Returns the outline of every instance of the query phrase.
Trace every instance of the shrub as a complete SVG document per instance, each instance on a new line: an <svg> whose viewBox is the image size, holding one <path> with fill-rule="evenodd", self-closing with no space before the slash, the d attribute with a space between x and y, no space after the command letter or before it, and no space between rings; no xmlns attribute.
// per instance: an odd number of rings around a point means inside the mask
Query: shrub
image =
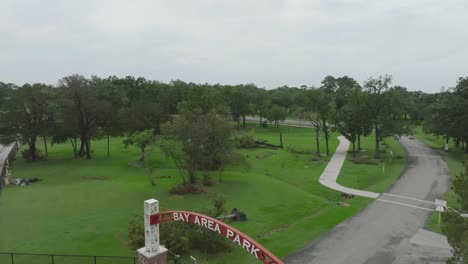
<svg viewBox="0 0 468 264"><path fill-rule="evenodd" d="M190 224L184 222L177 221L173 222L167 222L160 226L160 230L161 242L164 246L173 252L180 255L184 254L188 252L190 248L191 236L193 228L194 227Z"/></svg>
<svg viewBox="0 0 468 264"><path fill-rule="evenodd" d="M144 246L145 241L144 232L144 224L143 217L139 216L134 216L134 217L130 219L129 223L128 232L128 239L129 239L128 243L130 247L131 248L135 250Z"/></svg>
<svg viewBox="0 0 468 264"><path fill-rule="evenodd" d="M22 158L27 161L32 161L32 157L30 152L29 149L25 149L21 151ZM43 159L43 156L41 152L42 151L36 150L36 156L37 160L39 160Z"/></svg>
<svg viewBox="0 0 468 264"><path fill-rule="evenodd" d="M216 218L217 217L223 214L225 214L226 210L225 209L225 205L226 201L223 196L217 194L212 198L212 202L214 211L211 215Z"/></svg>
<svg viewBox="0 0 468 264"><path fill-rule="evenodd" d="M218 234L218 233L202 227L194 226L192 233L192 247L199 250L204 253L210 254L224 252L231 250L231 242L226 238Z"/></svg>
<svg viewBox="0 0 468 264"><path fill-rule="evenodd" d="M253 148L257 147L257 145L255 142L254 136L250 133L239 133L234 136L234 141L235 141L238 148L250 149Z"/></svg>

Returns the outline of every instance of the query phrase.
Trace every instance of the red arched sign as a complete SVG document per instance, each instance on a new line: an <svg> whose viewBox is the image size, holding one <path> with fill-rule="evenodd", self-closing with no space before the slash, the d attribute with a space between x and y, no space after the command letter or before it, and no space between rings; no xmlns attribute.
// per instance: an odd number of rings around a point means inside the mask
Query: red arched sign
<svg viewBox="0 0 468 264"><path fill-rule="evenodd" d="M156 214L150 215L150 225L153 225L169 221L181 221L186 222L204 227L220 234L236 243L265 264L283 264L283 262L269 251L252 239L238 230L230 226L223 222L213 218L197 213L185 211L169 211Z"/></svg>

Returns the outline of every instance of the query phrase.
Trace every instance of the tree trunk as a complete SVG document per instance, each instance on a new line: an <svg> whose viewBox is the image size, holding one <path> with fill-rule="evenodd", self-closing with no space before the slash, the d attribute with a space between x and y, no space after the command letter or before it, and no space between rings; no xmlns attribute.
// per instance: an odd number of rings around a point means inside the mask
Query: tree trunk
<svg viewBox="0 0 468 264"><path fill-rule="evenodd" d="M283 142L282 131L280 131L280 145L282 149L283 147Z"/></svg>
<svg viewBox="0 0 468 264"><path fill-rule="evenodd" d="M80 140L81 140L81 144L79 152L79 156L82 157L84 155L85 151L85 143L86 139L82 136Z"/></svg>
<svg viewBox="0 0 468 264"><path fill-rule="evenodd" d="M358 146L358 151L362 150L361 149L361 138L360 140L361 136L359 133L357 138Z"/></svg>
<svg viewBox="0 0 468 264"><path fill-rule="evenodd" d="M144 144L140 146L141 152L140 154L139 161L143 162L145 159L145 146Z"/></svg>
<svg viewBox="0 0 468 264"><path fill-rule="evenodd" d="M380 142L379 136L379 132L378 128L375 128L375 153L374 157L377 159L381 158L380 157L380 150L379 146Z"/></svg>
<svg viewBox="0 0 468 264"><path fill-rule="evenodd" d="M71 137L70 140L70 141L73 148L74 158L78 157L77 156L77 147L76 138L72 139Z"/></svg>
<svg viewBox="0 0 468 264"><path fill-rule="evenodd" d="M465 140L462 139L461 142L461 149L464 150L465 150L466 146L465 145Z"/></svg>
<svg viewBox="0 0 468 264"><path fill-rule="evenodd" d="M260 113L260 126L262 126L263 121L263 117Z"/></svg>
<svg viewBox="0 0 468 264"><path fill-rule="evenodd" d="M353 158L356 158L356 152L355 141L356 140L352 141L353 156Z"/></svg>
<svg viewBox="0 0 468 264"><path fill-rule="evenodd" d="M33 162L37 160L37 155L36 142L36 138L34 135L32 138L31 136L29 147L30 157L31 155L31 161L33 161Z"/></svg>
<svg viewBox="0 0 468 264"><path fill-rule="evenodd" d="M240 125L240 116L238 116L236 117L237 121L237 126L239 129Z"/></svg>
<svg viewBox="0 0 468 264"><path fill-rule="evenodd" d="M326 155L329 156L329 135L328 128L326 128L325 130L324 128L324 132L326 147Z"/></svg>
<svg viewBox="0 0 468 264"><path fill-rule="evenodd" d="M243 127L245 130L246 125L246 121L245 114L243 116Z"/></svg>
<svg viewBox="0 0 468 264"><path fill-rule="evenodd" d="M107 156L110 157L110 137L111 136L107 135Z"/></svg>
<svg viewBox="0 0 468 264"><path fill-rule="evenodd" d="M47 158L48 156L48 152L47 143L47 139L45 135L43 138L44 143L45 155Z"/></svg>
<svg viewBox="0 0 468 264"><path fill-rule="evenodd" d="M89 161L91 159L90 148L91 148L90 144L90 140L87 139L85 142L86 153L86 157Z"/></svg>
<svg viewBox="0 0 468 264"><path fill-rule="evenodd" d="M196 167L193 162L193 160L189 166L188 172L189 174L189 180L190 184L195 184L196 182L196 174L195 176L196 171Z"/></svg>
<svg viewBox="0 0 468 264"><path fill-rule="evenodd" d="M317 128L316 127L315 132L316 146L317 150L316 152L318 157L320 157L320 149L319 134L319 129Z"/></svg>

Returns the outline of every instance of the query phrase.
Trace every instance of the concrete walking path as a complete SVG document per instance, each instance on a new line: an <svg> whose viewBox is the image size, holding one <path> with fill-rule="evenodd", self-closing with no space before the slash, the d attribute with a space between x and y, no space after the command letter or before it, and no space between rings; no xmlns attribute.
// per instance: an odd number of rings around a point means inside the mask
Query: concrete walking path
<svg viewBox="0 0 468 264"><path fill-rule="evenodd" d="M338 136L340 143L336 150L319 179L319 182L323 185L329 188L348 194L365 197L374 198L374 199L380 196L380 193L369 192L345 187L337 183L336 181L345 160L350 143L344 136Z"/></svg>

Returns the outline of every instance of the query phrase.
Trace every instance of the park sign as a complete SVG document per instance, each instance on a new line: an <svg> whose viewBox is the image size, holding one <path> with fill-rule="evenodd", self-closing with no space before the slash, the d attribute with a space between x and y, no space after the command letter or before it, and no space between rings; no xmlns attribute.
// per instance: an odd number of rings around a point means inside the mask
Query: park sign
<svg viewBox="0 0 468 264"><path fill-rule="evenodd" d="M161 223L169 221L178 221L185 222L201 226L219 234L229 239L237 244L256 258L266 264L282 264L283 262L278 258L251 238L236 229L217 219L197 213L185 211L170 211L166 212L151 214L149 221L151 226L158 225Z"/></svg>

